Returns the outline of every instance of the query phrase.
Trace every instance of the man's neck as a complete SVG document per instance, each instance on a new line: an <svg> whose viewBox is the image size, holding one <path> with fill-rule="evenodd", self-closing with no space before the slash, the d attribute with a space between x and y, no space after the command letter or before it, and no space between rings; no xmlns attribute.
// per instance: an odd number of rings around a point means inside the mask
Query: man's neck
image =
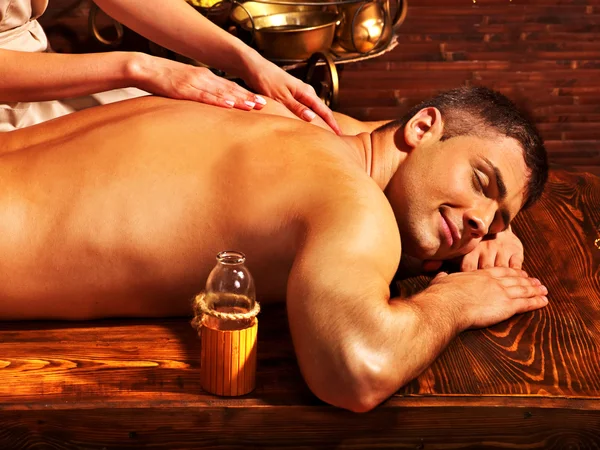
<svg viewBox="0 0 600 450"><path fill-rule="evenodd" d="M383 191L396 171L402 160L404 155L397 147L394 142L394 133L370 132L372 133L362 133L355 136L343 136L343 139L349 144L357 158L358 162L365 171L378 185Z"/></svg>

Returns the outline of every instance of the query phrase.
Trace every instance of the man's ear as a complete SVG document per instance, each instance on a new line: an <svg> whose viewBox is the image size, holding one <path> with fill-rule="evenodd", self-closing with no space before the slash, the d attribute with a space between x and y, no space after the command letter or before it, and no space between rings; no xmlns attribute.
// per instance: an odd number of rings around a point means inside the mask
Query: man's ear
<svg viewBox="0 0 600 450"><path fill-rule="evenodd" d="M443 123L441 113L436 107L428 107L422 109L408 121L404 128L404 139L407 145L412 148L416 147L425 140L432 139L438 140L441 138L443 131Z"/></svg>

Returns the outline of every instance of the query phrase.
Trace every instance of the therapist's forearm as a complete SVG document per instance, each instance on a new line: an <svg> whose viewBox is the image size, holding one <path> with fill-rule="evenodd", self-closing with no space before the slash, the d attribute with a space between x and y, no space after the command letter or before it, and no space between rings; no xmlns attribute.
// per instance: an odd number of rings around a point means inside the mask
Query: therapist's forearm
<svg viewBox="0 0 600 450"><path fill-rule="evenodd" d="M249 69L256 61L261 59L258 53L230 34L214 24L204 17L183 0L157 1L150 4L145 0L98 0L94 2L105 12L118 21L140 34L164 47L183 55L197 60L210 66L215 67L237 76L244 77Z"/></svg>
<svg viewBox="0 0 600 450"><path fill-rule="evenodd" d="M134 85L135 65L136 54L119 52L88 54L76 54L34 53L5 50L0 50L0 102L29 102L53 100L81 96L108 90L130 86Z"/></svg>

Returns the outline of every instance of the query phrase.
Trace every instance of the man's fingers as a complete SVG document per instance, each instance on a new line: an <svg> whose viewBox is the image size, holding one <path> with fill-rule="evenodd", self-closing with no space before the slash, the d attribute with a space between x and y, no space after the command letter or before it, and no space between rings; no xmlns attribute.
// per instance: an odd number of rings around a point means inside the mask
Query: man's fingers
<svg viewBox="0 0 600 450"><path fill-rule="evenodd" d="M539 297L547 295L548 291L546 287L542 285L515 285L504 289L510 297L515 299L519 298L523 298L525 299L535 297Z"/></svg>
<svg viewBox="0 0 600 450"><path fill-rule="evenodd" d="M497 278L510 276L517 277L528 277L528 274L524 270L504 267L492 267L494 268L484 269L492 276Z"/></svg>
<svg viewBox="0 0 600 450"><path fill-rule="evenodd" d="M494 266L499 267L509 267L509 262L510 254L506 252L499 251L496 255Z"/></svg>
<svg viewBox="0 0 600 450"><path fill-rule="evenodd" d="M523 313L539 309L548 305L548 299L545 295L543 296L537 296L530 298L522 299L518 300L518 307L516 313Z"/></svg>
<svg viewBox="0 0 600 450"><path fill-rule="evenodd" d="M520 276L509 276L505 277L499 278L499 282L506 288L513 286L538 286L542 285L541 281L536 278Z"/></svg>
<svg viewBox="0 0 600 450"><path fill-rule="evenodd" d="M461 264L461 271L464 272L468 272L472 271L477 270L478 263L479 259L479 255L480 254L471 252L463 257Z"/></svg>
<svg viewBox="0 0 600 450"><path fill-rule="evenodd" d="M491 268L495 266L495 264L496 254L490 252L486 252L481 254L479 260L479 268L484 269Z"/></svg>
<svg viewBox="0 0 600 450"><path fill-rule="evenodd" d="M523 261L523 257L524 256L515 254L516 255L512 255L509 261L508 266L515 269L521 269L522 267Z"/></svg>

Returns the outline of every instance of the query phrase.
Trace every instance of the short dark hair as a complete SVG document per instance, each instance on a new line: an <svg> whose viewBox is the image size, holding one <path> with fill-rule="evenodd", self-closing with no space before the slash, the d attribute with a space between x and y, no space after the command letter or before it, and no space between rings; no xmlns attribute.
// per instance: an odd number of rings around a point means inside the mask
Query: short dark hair
<svg viewBox="0 0 600 450"><path fill-rule="evenodd" d="M378 129L382 130L403 129L410 119L416 115L422 108L435 107L441 112L444 124L442 140L446 140L460 135L476 135L491 131L517 140L522 147L525 163L530 172L525 195L525 200L522 208L526 209L536 202L541 196L548 177L548 168L547 153L540 134L530 119L510 100L502 94L485 87L461 87L440 93L434 97L419 104L414 107L398 120L387 124Z"/></svg>

